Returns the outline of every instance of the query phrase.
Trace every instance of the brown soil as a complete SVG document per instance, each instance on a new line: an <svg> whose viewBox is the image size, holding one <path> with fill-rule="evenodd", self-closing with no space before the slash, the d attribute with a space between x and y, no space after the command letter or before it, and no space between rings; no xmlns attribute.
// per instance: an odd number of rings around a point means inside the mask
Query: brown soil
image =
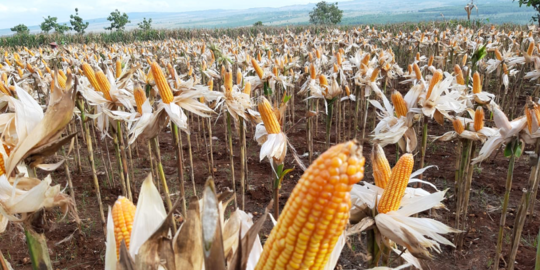
<svg viewBox="0 0 540 270"><path fill-rule="evenodd" d="M504 192L508 160L500 152L481 164L474 172L468 221L469 228L462 251L443 245L441 255L434 252L434 260L425 263L426 269L488 269L493 263L502 198ZM81 145L82 171L78 173L73 158L69 163L75 187L78 213L82 221L79 228L73 221L63 220L57 211L49 211L46 215L45 233L54 269L103 269L105 249L105 240L99 214L86 148ZM266 161L259 162L259 147L252 137L253 131L248 127L247 135L249 176L247 180L245 210L254 214L257 219L272 197L270 164ZM439 169L430 169L424 174L426 180L434 184L441 190L448 189L446 204L449 209L455 209L453 189L457 142L429 144L426 157L426 165L436 165ZM0 235L0 249L15 269L32 269L23 231L20 225L11 222L6 233ZM215 181L219 191L231 186L231 172L226 145L223 120L215 121L214 137ZM540 218L535 215L528 218L524 229L517 259L516 269L534 269L535 239L539 230ZM159 137L161 152L169 187L174 199L178 198L179 183L177 179L176 153L170 132L164 130ZM511 233L515 213L530 172L528 161L524 154L516 164L507 221L506 236ZM209 174L206 157L206 145L196 123L191 134L195 169L195 183L199 193ZM112 142L105 140L99 143L101 147L95 148L94 157L97 161L102 198L105 205L112 205L121 192L119 184L108 185L100 152L107 141L114 170L117 169ZM367 267L365 243L354 237L344 250L337 269L363 269ZM131 183L136 195L142 181L150 171L149 155L146 144L139 142L137 151L133 150L134 176ZM289 138L300 156L307 152L305 123L301 122L288 132ZM302 173L298 166L283 183L280 202L282 208ZM324 118L319 116L318 132L314 145L316 155L325 150L324 137ZM432 211L432 217L451 226L455 223L453 211ZM240 163L238 142L236 138L234 143L237 190L240 191L239 178ZM59 169L52 173L54 183L65 186L67 182L65 170ZM445 127L430 123L430 135L440 135L453 128L449 122ZM186 173L186 196L193 195L189 169ZM385 149L391 164L395 163L395 146L389 146ZM372 182L371 167L368 160L364 181ZM269 233L271 227L268 223L261 234L263 242ZM370 143L364 142L364 155L368 157L371 150ZM296 115L304 115L303 106L298 102ZM504 254L509 250L510 237L505 239ZM291 166L295 161L289 156L285 162ZM184 155L189 166L187 147L184 146ZM307 156L301 159L308 164ZM80 135L79 142L83 143Z"/></svg>

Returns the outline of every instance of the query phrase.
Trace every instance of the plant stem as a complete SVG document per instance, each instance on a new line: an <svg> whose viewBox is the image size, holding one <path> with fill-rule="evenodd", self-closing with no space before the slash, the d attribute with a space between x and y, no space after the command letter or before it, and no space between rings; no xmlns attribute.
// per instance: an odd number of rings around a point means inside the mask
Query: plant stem
<svg viewBox="0 0 540 270"><path fill-rule="evenodd" d="M176 145L176 151L178 166L177 170L178 174L179 183L182 202L182 214L185 218L187 214L186 202L184 176L184 169L182 151L182 145L180 139L179 129L178 129L177 125L171 122L171 127L174 138ZM168 187L164 186L167 190L168 193ZM160 164L162 159L159 159ZM172 204L170 209L172 209ZM170 203L170 198L169 201Z"/></svg>
<svg viewBox="0 0 540 270"><path fill-rule="evenodd" d="M172 203L171 201L168 187L161 159L159 144L157 137L155 137L154 139L153 137L154 151L155 157L157 161L158 166L157 166L159 178L163 187L165 196L165 200L167 205L168 210L171 211L172 207ZM174 231L176 231L176 224L173 219L172 225L173 223Z"/></svg>
<svg viewBox="0 0 540 270"><path fill-rule="evenodd" d="M232 122L231 118L232 118L229 112L227 112L227 124L228 142L229 148L230 164L232 183L232 188L233 192L236 192L235 174L234 167L234 157L232 145L232 135L233 137L232 130ZM236 210L238 206L237 203L237 199L235 195L234 200L234 207Z"/></svg>

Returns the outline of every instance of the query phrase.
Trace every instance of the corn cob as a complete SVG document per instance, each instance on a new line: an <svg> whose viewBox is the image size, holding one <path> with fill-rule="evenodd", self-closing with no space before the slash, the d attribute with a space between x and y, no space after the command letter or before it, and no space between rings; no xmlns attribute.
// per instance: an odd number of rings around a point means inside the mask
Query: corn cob
<svg viewBox="0 0 540 270"><path fill-rule="evenodd" d="M251 61L252 64L259 78L262 80L262 79L264 75L264 71L259 65L256 60L252 58ZM260 54L259 55L260 57Z"/></svg>
<svg viewBox="0 0 540 270"><path fill-rule="evenodd" d="M95 73L91 66L87 63L85 61L82 65L82 69L84 74L87 78L96 91L101 91L99 87L99 85L96 78Z"/></svg>
<svg viewBox="0 0 540 270"><path fill-rule="evenodd" d="M391 99L395 109L396 113L398 117L403 117L407 115L408 111L407 105L400 92L399 92L395 90L394 91L391 96Z"/></svg>
<svg viewBox="0 0 540 270"><path fill-rule="evenodd" d="M465 53L462 59L462 65L460 66L466 66L467 61L468 57L467 53L466 55Z"/></svg>
<svg viewBox="0 0 540 270"><path fill-rule="evenodd" d="M120 60L121 59L117 59L116 64L116 73L115 75L117 80L121 75L122 73L122 64Z"/></svg>
<svg viewBox="0 0 540 270"><path fill-rule="evenodd" d="M481 130L484 126L484 111L482 107L480 106L476 109L475 113L474 122L474 130L477 132Z"/></svg>
<svg viewBox="0 0 540 270"><path fill-rule="evenodd" d="M428 61L428 66L432 66L433 65L434 57L435 56L431 55Z"/></svg>
<svg viewBox="0 0 540 270"><path fill-rule="evenodd" d="M503 57L502 59L502 55L497 47L496 49L495 47L495 51L494 52L497 59L497 60L502 61Z"/></svg>
<svg viewBox="0 0 540 270"><path fill-rule="evenodd" d="M478 94L482 92L482 88L480 76L478 72L475 72L473 76L473 92L474 94Z"/></svg>
<svg viewBox="0 0 540 270"><path fill-rule="evenodd" d="M248 95L249 97L251 93L251 84L250 82L246 82L245 87L244 85L243 93Z"/></svg>
<svg viewBox="0 0 540 270"><path fill-rule="evenodd" d="M435 110L434 115L435 116L433 116L436 122L441 125L444 125L444 117L440 111L439 110Z"/></svg>
<svg viewBox="0 0 540 270"><path fill-rule="evenodd" d="M240 69L237 70L236 79L236 83L237 85L241 85L243 80L242 74L240 70Z"/></svg>
<svg viewBox="0 0 540 270"><path fill-rule="evenodd" d="M463 73L459 65L455 65L454 67L454 71L456 75L456 82L460 85L465 85L465 81L463 75Z"/></svg>
<svg viewBox="0 0 540 270"><path fill-rule="evenodd" d="M422 76L419 66L418 67L417 63L414 63L413 68L415 73L416 79L416 80L420 80Z"/></svg>
<svg viewBox="0 0 540 270"><path fill-rule="evenodd" d="M363 179L364 166L365 160L361 155L361 146L353 141L334 146L321 155L305 172L294 189L277 223L266 242L261 256L255 269L260 270L289 269L307 269L311 270L324 269L332 250L348 221L351 204L349 191L352 189L352 185Z"/></svg>
<svg viewBox="0 0 540 270"><path fill-rule="evenodd" d="M377 68L373 70L371 75L370 80L371 82L375 82L377 78L380 71L380 68Z"/></svg>
<svg viewBox="0 0 540 270"><path fill-rule="evenodd" d="M18 66L17 70L20 78L22 78L24 74L23 70L19 67Z"/></svg>
<svg viewBox="0 0 540 270"><path fill-rule="evenodd" d="M324 86L328 86L328 82L326 76L322 74L320 75L319 76L319 81L320 85Z"/></svg>
<svg viewBox="0 0 540 270"><path fill-rule="evenodd" d="M410 154L404 154L399 160L392 170L390 175L390 179L378 203L378 213L386 213L398 210L400 206L402 198L404 194L413 168L414 162L413 156Z"/></svg>
<svg viewBox="0 0 540 270"><path fill-rule="evenodd" d="M453 119L452 123L455 131L459 134L462 134L464 131L464 127L462 122L458 119Z"/></svg>
<svg viewBox="0 0 540 270"><path fill-rule="evenodd" d="M430 97L433 90L433 89L437 83L441 80L443 75L441 71L439 70L437 70L433 75L432 79L431 79L427 94L426 95L426 101Z"/></svg>
<svg viewBox="0 0 540 270"><path fill-rule="evenodd" d="M531 41L528 47L528 48L527 52L528 56L532 56L533 53L535 48L535 44L534 41Z"/></svg>
<svg viewBox="0 0 540 270"><path fill-rule="evenodd" d="M117 248L117 256L119 259L120 245L123 239L128 249L129 249L131 233L136 209L135 205L125 197L120 196L115 203L112 209L112 214L114 226L116 244Z"/></svg>
<svg viewBox="0 0 540 270"><path fill-rule="evenodd" d="M375 144L372 151L371 158L372 165L373 169L373 174L375 182L375 185L381 188L385 189L387 185L390 178L391 172L390 165L385 155L383 148L379 144Z"/></svg>
<svg viewBox="0 0 540 270"><path fill-rule="evenodd" d="M64 72L63 70L59 70L58 73L64 80L67 80L67 76Z"/></svg>
<svg viewBox="0 0 540 270"><path fill-rule="evenodd" d="M316 71L315 67L313 63L311 63L309 70L310 74L310 78L313 80L317 79L316 78Z"/></svg>
<svg viewBox="0 0 540 270"><path fill-rule="evenodd" d="M34 73L35 71L35 70L31 64L29 63L27 63L26 68L30 73Z"/></svg>
<svg viewBox="0 0 540 270"><path fill-rule="evenodd" d="M273 109L271 104L269 102L265 97L261 97L258 103L258 109L264 124L266 130L268 134L277 134L281 132L281 127L278 121L278 119Z"/></svg>
<svg viewBox="0 0 540 270"><path fill-rule="evenodd" d="M233 83L232 76L232 72L228 71L225 71L224 77L224 81L225 95L227 98L232 98L232 91Z"/></svg>
<svg viewBox="0 0 540 270"><path fill-rule="evenodd" d="M137 84L134 89L134 96L136 103L138 113L142 115L142 106L147 99L145 92L140 85Z"/></svg>
<svg viewBox="0 0 540 270"><path fill-rule="evenodd" d="M348 85L346 85L345 88L346 95L349 96L351 95L350 89Z"/></svg>
<svg viewBox="0 0 540 270"><path fill-rule="evenodd" d="M4 175L6 172L5 166L4 157L1 153L0 156L0 176ZM5 149L5 146L4 147Z"/></svg>
<svg viewBox="0 0 540 270"><path fill-rule="evenodd" d="M111 85L103 71L102 72L101 70L96 73L96 79L99 85L99 89L100 89L104 96L108 101L112 101L111 94L110 96L110 91Z"/></svg>
<svg viewBox="0 0 540 270"><path fill-rule="evenodd" d="M173 100L173 94L171 89L160 67L157 62L152 62L151 65L151 73L153 76L163 102L166 104L170 104Z"/></svg>

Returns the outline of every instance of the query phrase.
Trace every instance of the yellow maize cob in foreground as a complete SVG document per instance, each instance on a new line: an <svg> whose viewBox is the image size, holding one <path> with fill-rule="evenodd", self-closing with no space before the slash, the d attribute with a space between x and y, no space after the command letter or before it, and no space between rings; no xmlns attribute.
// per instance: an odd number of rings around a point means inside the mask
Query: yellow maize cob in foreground
<svg viewBox="0 0 540 270"><path fill-rule="evenodd" d="M355 141L350 141L330 148L318 158L314 162L305 172L292 192L278 221L265 244L262 254L255 269L260 270L289 269L304 269L315 270L324 268L337 241L347 224L351 205L349 193L353 185L363 179L364 167L365 160L362 156L362 147Z"/></svg>
<svg viewBox="0 0 540 270"><path fill-rule="evenodd" d="M443 75L441 71L439 70L437 70L433 75L431 80L430 83L427 94L426 95L426 99L429 99L433 90L433 89L438 82L442 79Z"/></svg>
<svg viewBox="0 0 540 270"><path fill-rule="evenodd" d="M252 58L251 61L254 68L259 78L262 79L264 75L264 70L262 69L254 58ZM260 54L259 55L260 57Z"/></svg>
<svg viewBox="0 0 540 270"><path fill-rule="evenodd" d="M394 90L394 91L391 96L391 99L395 109L396 113L398 117L406 116L408 112L408 110L407 105L400 92Z"/></svg>
<svg viewBox="0 0 540 270"><path fill-rule="evenodd" d="M391 175L391 168L389 163L385 155L383 148L379 144L375 144L373 148L371 155L371 159L372 163L374 180L375 181L375 185L384 189L385 189L387 185Z"/></svg>
<svg viewBox="0 0 540 270"><path fill-rule="evenodd" d="M454 70L456 77L456 82L460 85L465 85L465 81L463 75L463 73L459 65L455 65Z"/></svg>
<svg viewBox="0 0 540 270"><path fill-rule="evenodd" d="M269 102L265 97L261 97L258 104L258 109L264 124L267 133L272 134L277 134L281 132L281 128L280 126L277 118L270 103Z"/></svg>
<svg viewBox="0 0 540 270"><path fill-rule="evenodd" d="M136 209L135 205L125 197L120 196L115 203L112 209L112 215L113 219L115 236L117 251L117 258L119 255L121 242L123 239L129 251L130 240L133 222L134 217Z"/></svg>
<svg viewBox="0 0 540 270"><path fill-rule="evenodd" d="M478 72L475 72L473 76L473 93L476 94L480 93L482 92L482 88L480 76Z"/></svg>
<svg viewBox="0 0 540 270"><path fill-rule="evenodd" d="M163 102L166 104L170 104L173 100L173 94L171 89L160 67L157 62L152 62L151 65L151 73L153 76Z"/></svg>
<svg viewBox="0 0 540 270"><path fill-rule="evenodd" d="M82 65L82 69L84 74L87 78L96 91L101 91L99 87L99 85L96 78L95 73L91 66L87 63L83 63Z"/></svg>
<svg viewBox="0 0 540 270"><path fill-rule="evenodd" d="M398 210L400 206L401 201L408 183L413 168L414 162L413 156L410 154L404 154L399 160L392 170L391 172L390 179L387 186L384 190L380 200L378 204L378 213L386 213Z"/></svg>
<svg viewBox="0 0 540 270"><path fill-rule="evenodd" d="M464 127L462 121L458 119L454 119L452 122L454 129L458 134L460 134L464 132Z"/></svg>
<svg viewBox="0 0 540 270"><path fill-rule="evenodd" d="M103 71L102 72L101 70L96 73L96 78L99 85L99 89L103 92L104 97L109 101L112 101L112 99L110 95L110 91L111 85Z"/></svg>

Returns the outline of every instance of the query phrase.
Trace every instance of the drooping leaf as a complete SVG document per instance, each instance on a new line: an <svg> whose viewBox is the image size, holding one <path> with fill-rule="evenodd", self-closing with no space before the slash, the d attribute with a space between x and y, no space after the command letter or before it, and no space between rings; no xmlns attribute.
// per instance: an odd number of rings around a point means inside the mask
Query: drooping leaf
<svg viewBox="0 0 540 270"><path fill-rule="evenodd" d="M186 215L186 220L178 231L173 240L174 259L176 265L176 269L192 269L197 270L202 269L204 260L202 243L202 228L199 203L198 198L194 196L190 200L189 206Z"/></svg>
<svg viewBox="0 0 540 270"><path fill-rule="evenodd" d="M39 234L32 229L29 225L25 225L25 234L26 238L31 261L33 269L53 270L45 237L43 234Z"/></svg>
<svg viewBox="0 0 540 270"><path fill-rule="evenodd" d="M116 269L119 270L135 270L139 269L135 267L135 264L132 258L129 253L124 240L123 239L120 245L120 255L119 260L118 260Z"/></svg>

